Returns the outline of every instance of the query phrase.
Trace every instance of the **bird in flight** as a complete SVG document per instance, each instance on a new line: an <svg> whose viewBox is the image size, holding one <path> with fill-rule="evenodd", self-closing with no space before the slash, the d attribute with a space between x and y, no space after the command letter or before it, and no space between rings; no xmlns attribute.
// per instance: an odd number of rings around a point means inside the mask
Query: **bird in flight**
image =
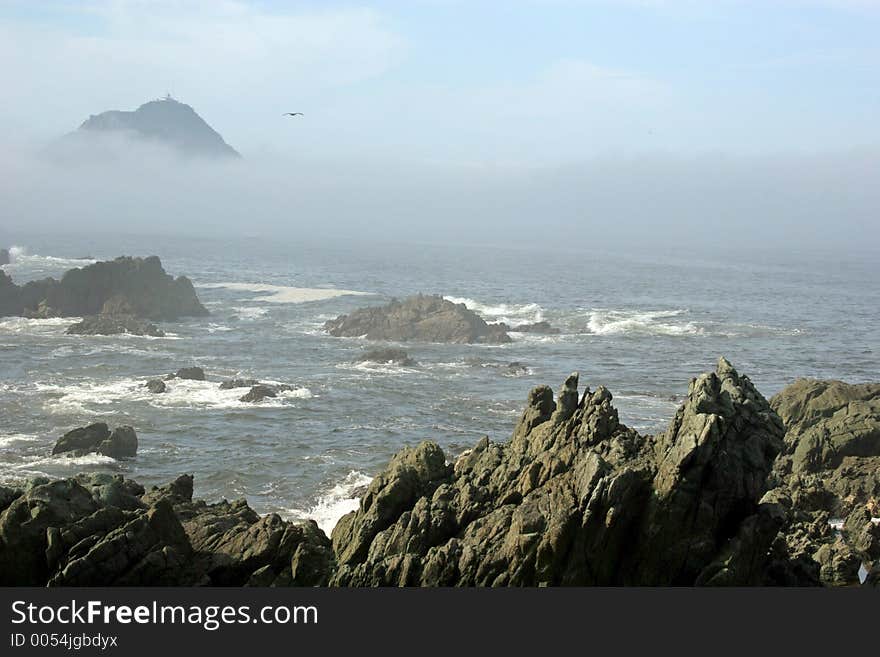
<svg viewBox="0 0 880 657"><path fill-rule="evenodd" d="M286 112L288 113L284 113L283 116L303 116L305 115L301 112Z"/></svg>

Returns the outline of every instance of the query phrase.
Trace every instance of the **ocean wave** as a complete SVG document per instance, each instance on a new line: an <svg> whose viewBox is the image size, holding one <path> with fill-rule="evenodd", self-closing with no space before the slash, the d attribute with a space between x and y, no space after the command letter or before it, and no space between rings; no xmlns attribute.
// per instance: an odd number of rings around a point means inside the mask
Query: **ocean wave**
<svg viewBox="0 0 880 657"><path fill-rule="evenodd" d="M355 495L358 490L370 484L373 478L359 471L352 470L338 483L318 495L315 504L306 510L290 509L284 514L291 520L302 520L313 519L328 536L340 519L349 512L357 510L360 498Z"/></svg>
<svg viewBox="0 0 880 657"><path fill-rule="evenodd" d="M37 442L43 440L43 437L33 434L13 433L15 434L0 434L0 448L4 448L26 443Z"/></svg>
<svg viewBox="0 0 880 657"><path fill-rule="evenodd" d="M71 258L41 255L37 254L30 254L26 247L18 246L9 247L10 263L3 267L13 271L21 269L34 269L38 271L42 271L46 269L73 268L82 267L90 264L94 264L97 260L89 258Z"/></svg>
<svg viewBox="0 0 880 657"><path fill-rule="evenodd" d="M644 335L667 336L701 335L705 333L704 328L691 321L676 321L675 319L687 314L689 311L685 309L648 311L637 310L633 311L598 309L594 309L589 312L587 328L592 334L601 336L614 335Z"/></svg>
<svg viewBox="0 0 880 657"><path fill-rule="evenodd" d="M372 293L331 288L306 288L265 284L253 284L229 282L227 283L220 283L200 284L198 287L209 289L219 288L240 291L259 293L261 296L254 297L251 301L285 304L292 304L326 300L348 295L364 296Z"/></svg>
<svg viewBox="0 0 880 657"><path fill-rule="evenodd" d="M268 308L256 306L237 306L230 309L240 320L253 321L265 316L268 314Z"/></svg>
<svg viewBox="0 0 880 657"><path fill-rule="evenodd" d="M258 403L243 402L239 400L248 390L243 388L220 390L218 382L177 379L167 382L166 393L154 394L145 388L145 381L125 379L106 383L88 382L72 385L34 384L37 390L57 397L45 403L48 411L55 413L75 412L85 414L109 415L116 411L103 409L121 402L141 402L157 408L184 408L226 410L282 407L292 400L309 399L315 395L306 387L294 387L291 391L280 392L276 398L268 398Z"/></svg>
<svg viewBox="0 0 880 657"><path fill-rule="evenodd" d="M371 374L402 375L418 373L418 369L401 365L397 365L390 362L363 361L356 363L341 363L336 365L337 369L351 370Z"/></svg>
<svg viewBox="0 0 880 657"><path fill-rule="evenodd" d="M99 465L108 465L117 463L117 461L111 457L95 453L91 453L83 455L76 456L61 454L40 458L24 463L13 466L13 469L20 470L30 469L35 467L56 466L61 466L67 468L76 468Z"/></svg>
<svg viewBox="0 0 880 657"><path fill-rule="evenodd" d="M46 319L32 319L20 317L7 317L0 320L0 332L10 334L54 334L63 335L66 328L82 319L78 317L50 318Z"/></svg>
<svg viewBox="0 0 880 657"><path fill-rule="evenodd" d="M470 298L450 296L442 297L452 303L463 304L469 309L481 316L484 320L494 322L503 322L512 327L544 321L544 309L536 303L520 304L509 304L505 303L493 304L487 304Z"/></svg>

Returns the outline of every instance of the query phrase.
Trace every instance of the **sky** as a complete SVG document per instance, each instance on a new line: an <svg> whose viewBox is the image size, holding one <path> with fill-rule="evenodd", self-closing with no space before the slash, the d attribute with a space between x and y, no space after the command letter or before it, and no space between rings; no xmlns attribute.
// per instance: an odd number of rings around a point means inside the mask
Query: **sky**
<svg viewBox="0 0 880 657"><path fill-rule="evenodd" d="M466 227L472 240L525 241L538 223L560 242L602 230L615 240L681 242L777 240L806 245L863 244L876 239L880 191L880 0L512 0L508 2L437 0L362 3L207 0L87 0L83 2L0 0L0 79L6 101L0 104L0 190L8 197L6 223L44 229L56 226L61 205L66 217L99 227L121 206L130 208L132 226L159 226L155 216L183 207L193 229L212 224L237 231L236 217L248 208L250 230L299 230L316 222L346 234L367 222L382 235L450 239ZM190 105L245 156L238 172L188 170L186 181L165 173L169 163L140 157L122 172L50 174L32 155L43 145L106 109L130 109L167 93ZM280 114L300 110L306 116L292 120ZM200 188L204 199L180 198Z"/></svg>

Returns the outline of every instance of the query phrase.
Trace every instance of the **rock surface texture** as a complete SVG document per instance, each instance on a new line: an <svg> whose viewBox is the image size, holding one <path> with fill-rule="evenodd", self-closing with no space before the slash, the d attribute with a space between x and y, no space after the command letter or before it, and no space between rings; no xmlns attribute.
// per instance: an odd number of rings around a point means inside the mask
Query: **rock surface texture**
<svg viewBox="0 0 880 657"><path fill-rule="evenodd" d="M134 457L137 451L138 445L137 435L131 426L120 426L111 431L106 423L101 422L71 430L62 436L56 443L52 451L53 455L69 453L75 456L80 456L90 453L96 453L116 459Z"/></svg>
<svg viewBox="0 0 880 657"><path fill-rule="evenodd" d="M400 301L396 300L385 306L360 309L326 322L324 327L330 335L337 337L365 337L370 340L411 341L446 343L473 343L502 344L512 341L502 326L487 324L481 317L462 304L456 304L439 296L417 295Z"/></svg>
<svg viewBox="0 0 880 657"><path fill-rule="evenodd" d="M427 441L401 450L363 492L358 509L340 519L329 540L313 522L290 523L273 514L260 517L243 501L210 504L192 499L192 476L149 491L119 476L93 475L51 482L34 481L22 490L0 487L0 584L62 585L149 584L400 586L677 585L850 585L877 586L880 579L880 385L800 380L768 401L729 362L720 358L716 370L691 380L688 395L664 433L643 436L620 423L608 389L579 389L578 374L571 374L556 394L546 385L534 388L508 442L497 443L485 438L452 462L437 444ZM71 451L106 439L107 426L93 425L65 437Z"/></svg>

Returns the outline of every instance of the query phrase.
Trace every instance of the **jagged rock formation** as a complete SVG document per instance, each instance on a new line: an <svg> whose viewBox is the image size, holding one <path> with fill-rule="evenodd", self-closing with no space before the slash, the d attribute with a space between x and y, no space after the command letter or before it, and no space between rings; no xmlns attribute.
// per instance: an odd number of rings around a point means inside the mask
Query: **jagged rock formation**
<svg viewBox="0 0 880 657"><path fill-rule="evenodd" d="M324 328L335 337L365 337L371 340L412 341L447 343L476 343L499 344L510 342L510 338L503 327L488 324L478 315L462 304L456 304L441 297L420 294L400 301L395 300L385 306L364 308L326 322Z"/></svg>
<svg viewBox="0 0 880 657"><path fill-rule="evenodd" d="M48 482L37 482L26 491L3 489L1 497L11 498L0 513L0 585L98 586L103 585L157 586L220 585L240 586L249 584L324 585L332 559L330 542L312 521L294 525L273 514L261 518L243 500L213 504L192 500L192 476L183 476L166 486L147 491L135 482L111 475L98 474Z"/></svg>
<svg viewBox="0 0 880 657"><path fill-rule="evenodd" d="M716 371L691 382L689 395L665 435L643 436L621 424L605 387L578 395L578 375L569 376L556 400L546 385L533 390L509 444L500 445L485 439L449 467L439 446L427 442L397 455L387 470L372 482L357 511L341 519L332 535L339 566L332 582L341 585L674 585L716 582L720 567L716 564L744 524L759 513L759 505L773 461L783 444L782 422L748 380L722 359ZM728 559L726 578L747 584L758 574Z"/></svg>
<svg viewBox="0 0 880 657"><path fill-rule="evenodd" d="M378 349L371 349L364 352L358 357L357 362L389 363L401 366L413 366L417 364L415 360L411 358L405 350L397 348L380 348Z"/></svg>
<svg viewBox="0 0 880 657"><path fill-rule="evenodd" d="M822 381L803 379L789 386L771 399L771 404L788 427L783 453L775 464L771 480L777 487L773 492L788 508L788 521L772 546L778 556L778 583L807 582L832 586L859 584L859 570L869 571L873 563L873 578L880 569L880 384L851 385L838 381Z"/></svg>
<svg viewBox="0 0 880 657"><path fill-rule="evenodd" d="M0 314L37 317L80 317L101 316L105 320L89 320L89 326L98 326L109 317L119 317L123 326L129 317L159 321L172 321L187 316L203 316L209 313L199 301L191 281L184 276L174 278L165 272L158 257L137 258L124 256L111 261L97 263L67 271L60 280L49 278L16 286L5 273L0 272Z"/></svg>
<svg viewBox="0 0 880 657"><path fill-rule="evenodd" d="M67 135L52 149L55 154L81 157L85 154L101 154L102 139L119 137L149 144L156 144L169 147L177 153L189 157L216 158L240 158L240 154L225 142L221 135L199 116L191 106L168 97L143 104L136 111L108 111L92 116L83 123L76 132Z"/></svg>
<svg viewBox="0 0 880 657"><path fill-rule="evenodd" d="M106 423L100 422L86 426L74 429L68 432L58 440L52 450L52 454L70 453L75 456L80 456L90 453L96 453L116 459L136 456L138 444L136 433L131 426L120 426L111 431Z"/></svg>

